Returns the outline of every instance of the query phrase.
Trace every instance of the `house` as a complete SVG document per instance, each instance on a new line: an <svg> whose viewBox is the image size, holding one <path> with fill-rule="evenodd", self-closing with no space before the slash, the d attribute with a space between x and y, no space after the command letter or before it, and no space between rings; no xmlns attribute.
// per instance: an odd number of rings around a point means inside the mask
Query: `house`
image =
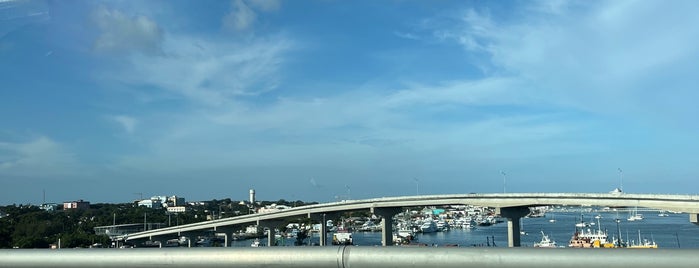
<svg viewBox="0 0 699 268"><path fill-rule="evenodd" d="M80 210L89 209L90 207L90 203L81 199L80 200L74 201L64 202L63 205L63 209L66 210L75 209Z"/></svg>

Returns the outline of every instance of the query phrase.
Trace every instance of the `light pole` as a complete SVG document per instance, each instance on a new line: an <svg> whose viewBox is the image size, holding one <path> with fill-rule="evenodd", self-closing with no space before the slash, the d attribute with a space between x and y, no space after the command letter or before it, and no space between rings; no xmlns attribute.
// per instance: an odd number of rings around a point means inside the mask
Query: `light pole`
<svg viewBox="0 0 699 268"><path fill-rule="evenodd" d="M503 193L506 193L506 173L503 171L501 171L501 173L503 177Z"/></svg>

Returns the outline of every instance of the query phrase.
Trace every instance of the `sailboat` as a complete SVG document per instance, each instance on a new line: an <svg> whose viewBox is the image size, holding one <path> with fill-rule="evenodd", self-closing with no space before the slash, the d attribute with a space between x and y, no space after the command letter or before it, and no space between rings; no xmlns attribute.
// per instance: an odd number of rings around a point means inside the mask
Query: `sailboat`
<svg viewBox="0 0 699 268"><path fill-rule="evenodd" d="M555 223L556 222L555 215L556 214L552 214L552 218L548 220L550 221L548 222Z"/></svg>
<svg viewBox="0 0 699 268"><path fill-rule="evenodd" d="M642 214L638 214L637 207L634 208L634 209L627 219L629 221L638 221L643 220L643 218Z"/></svg>

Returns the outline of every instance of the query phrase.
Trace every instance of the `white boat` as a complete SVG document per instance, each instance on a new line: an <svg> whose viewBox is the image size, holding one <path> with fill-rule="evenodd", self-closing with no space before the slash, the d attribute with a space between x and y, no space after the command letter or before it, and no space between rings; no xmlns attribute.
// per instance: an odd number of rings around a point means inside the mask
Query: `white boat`
<svg viewBox="0 0 699 268"><path fill-rule="evenodd" d="M627 219L629 221L636 221L643 220L643 218L642 214L638 214L637 207L635 207L633 211L631 213Z"/></svg>
<svg viewBox="0 0 699 268"><path fill-rule="evenodd" d="M359 231L371 232L380 231L381 229L381 227L375 224L373 221L369 220L368 219L359 229Z"/></svg>
<svg viewBox="0 0 699 268"><path fill-rule="evenodd" d="M352 245L353 243L352 233L347 230L343 228L338 228L337 232L333 233L332 240L332 244L335 245Z"/></svg>
<svg viewBox="0 0 699 268"><path fill-rule="evenodd" d="M431 219L426 219L419 228L422 233L432 233L437 231L437 226L435 222Z"/></svg>
<svg viewBox="0 0 699 268"><path fill-rule="evenodd" d="M257 238L251 243L251 247L259 247L261 246L261 242L260 242L259 238Z"/></svg>
<svg viewBox="0 0 699 268"><path fill-rule="evenodd" d="M649 239L641 239L641 234L639 229L638 234L638 241L631 241L627 247L628 248L640 249L647 248L658 248L658 246L654 240L652 241L647 240Z"/></svg>
<svg viewBox="0 0 699 268"><path fill-rule="evenodd" d="M448 231L450 226L447 222L443 220L440 220L436 223L437 227L437 231Z"/></svg>
<svg viewBox="0 0 699 268"><path fill-rule="evenodd" d="M551 240L543 231L541 231L542 237L541 241L537 243L534 244L534 247L543 248L556 248L558 247L555 241Z"/></svg>

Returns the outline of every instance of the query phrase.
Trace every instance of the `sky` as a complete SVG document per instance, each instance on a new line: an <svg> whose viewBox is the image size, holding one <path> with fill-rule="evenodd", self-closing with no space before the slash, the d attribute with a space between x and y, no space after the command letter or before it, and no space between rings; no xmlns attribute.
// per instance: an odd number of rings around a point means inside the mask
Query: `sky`
<svg viewBox="0 0 699 268"><path fill-rule="evenodd" d="M95 203L121 203L156 195L179 195L189 200L246 199L250 188L256 189L258 200L298 200L323 202L405 195L518 192L607 192L620 186L627 193L697 194L699 183L699 87L699 3L695 1L361 1L279 1L275 0L191 1L66 1L0 0L0 204L36 204L83 199Z"/></svg>

